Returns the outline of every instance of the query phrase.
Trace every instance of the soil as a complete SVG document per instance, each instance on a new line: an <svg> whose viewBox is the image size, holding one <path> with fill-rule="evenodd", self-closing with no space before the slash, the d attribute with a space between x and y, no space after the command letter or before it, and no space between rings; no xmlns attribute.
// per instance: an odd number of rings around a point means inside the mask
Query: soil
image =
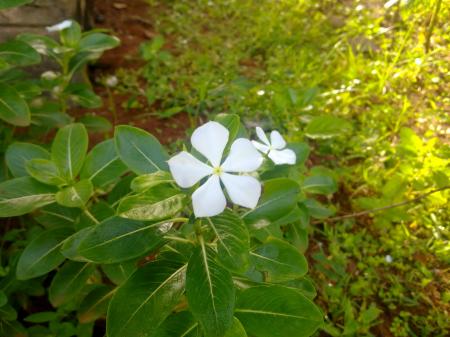
<svg viewBox="0 0 450 337"><path fill-rule="evenodd" d="M115 125L125 124L137 126L150 132L164 144L169 144L176 140L185 138L187 128L190 126L188 115L182 112L170 118L163 119L153 116L158 107L156 103L149 107L144 96L138 97L139 107L132 109L125 107L129 97L117 92L113 92L113 98L110 102L108 91L98 80L114 74L119 69L136 69L142 66L143 62L139 56L139 48L140 44L151 39L155 34L152 23L148 18L149 8L148 4L142 0L125 1L95 0L92 15L95 28L107 29L121 40L121 46L106 52L90 69L88 73L94 90L103 100L104 104L102 108L94 109L85 109L75 108L70 111L71 116L80 117L88 113L105 117ZM91 143L94 144L104 139L104 134L94 134L91 138ZM116 113L116 121L113 117L113 109Z"/></svg>

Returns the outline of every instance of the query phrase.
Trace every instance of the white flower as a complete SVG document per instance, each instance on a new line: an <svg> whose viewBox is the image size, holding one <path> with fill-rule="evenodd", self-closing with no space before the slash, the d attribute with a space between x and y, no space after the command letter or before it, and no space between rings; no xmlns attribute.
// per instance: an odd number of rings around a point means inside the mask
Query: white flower
<svg viewBox="0 0 450 337"><path fill-rule="evenodd" d="M386 255L385 257L385 261L388 263L392 263L393 261L393 259L391 255Z"/></svg>
<svg viewBox="0 0 450 337"><path fill-rule="evenodd" d="M270 135L270 142L269 140L264 132L260 127L256 127L256 132L258 137L262 143L256 141L252 141L253 145L260 151L265 154L268 154L268 157L277 165L288 164L292 165L296 163L296 156L295 152L289 149L283 149L287 146L285 141L278 131L272 131Z"/></svg>
<svg viewBox="0 0 450 337"><path fill-rule="evenodd" d="M68 28L72 26L72 20L65 20L61 22L52 26L46 27L46 30L49 32L56 32L61 31Z"/></svg>
<svg viewBox="0 0 450 337"><path fill-rule="evenodd" d="M231 174L229 173L249 173L259 168L264 160L249 140L242 138L236 139L232 144L227 158L222 162L223 153L229 138L229 132L223 125L211 121L201 126L194 131L191 137L192 146L209 161L207 165L185 151L180 153L171 158L168 162L170 170L177 184L183 188L188 188L193 186L202 179L208 176L208 180L193 192L192 198L195 217L207 217L219 214L226 208L226 199L221 186L222 182L232 202L243 207L254 208L257 204L261 194L261 183L252 176Z"/></svg>
<svg viewBox="0 0 450 337"><path fill-rule="evenodd" d="M57 78L58 76L58 74L52 71L47 71L41 74L41 78L47 80L52 80Z"/></svg>
<svg viewBox="0 0 450 337"><path fill-rule="evenodd" d="M113 75L108 77L107 77L105 82L108 87L113 87L117 86L118 82L119 82L117 77Z"/></svg>

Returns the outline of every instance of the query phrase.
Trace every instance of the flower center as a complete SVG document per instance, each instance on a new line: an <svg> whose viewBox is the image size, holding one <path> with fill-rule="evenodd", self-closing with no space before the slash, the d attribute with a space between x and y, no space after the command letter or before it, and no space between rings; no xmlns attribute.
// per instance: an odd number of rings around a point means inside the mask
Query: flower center
<svg viewBox="0 0 450 337"><path fill-rule="evenodd" d="M223 171L221 167L219 166L214 168L213 169L213 174L219 176L223 173Z"/></svg>

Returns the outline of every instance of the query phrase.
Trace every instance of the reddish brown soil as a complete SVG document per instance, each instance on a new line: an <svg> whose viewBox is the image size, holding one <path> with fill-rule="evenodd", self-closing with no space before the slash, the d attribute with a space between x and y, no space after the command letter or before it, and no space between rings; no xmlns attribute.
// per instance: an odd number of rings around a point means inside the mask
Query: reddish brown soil
<svg viewBox="0 0 450 337"><path fill-rule="evenodd" d="M87 113L91 113L105 117L115 125L122 124L134 125L148 131L154 135L164 144L168 144L178 139L184 138L186 130L189 126L189 120L187 114L181 113L171 118L163 119L154 116L157 106L148 106L144 96L138 98L141 108L129 109L124 106L129 97L113 91L113 101L118 119L114 121L107 90L98 80L103 77L114 74L117 69L138 69L143 63L139 56L139 47L141 43L149 40L155 35L152 24L148 19L149 7L144 0L120 1L96 0L93 13L95 28L103 28L107 29L121 40L120 46L105 53L90 70L89 75L95 91L103 100L104 104L102 108L96 109L73 109L69 114L80 117ZM103 139L104 135L94 134L90 137L93 144Z"/></svg>

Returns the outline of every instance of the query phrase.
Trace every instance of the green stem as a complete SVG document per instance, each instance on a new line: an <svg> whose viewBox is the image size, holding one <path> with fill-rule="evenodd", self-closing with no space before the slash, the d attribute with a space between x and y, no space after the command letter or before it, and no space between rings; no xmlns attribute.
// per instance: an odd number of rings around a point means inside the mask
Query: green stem
<svg viewBox="0 0 450 337"><path fill-rule="evenodd" d="M86 207L84 210L84 212L95 224L99 224L100 223L90 212Z"/></svg>
<svg viewBox="0 0 450 337"><path fill-rule="evenodd" d="M430 48L430 42L433 31L436 24L438 20L438 16L440 9L442 0L437 0L436 3L435 9L432 15L432 17L426 33L425 50L427 54Z"/></svg>
<svg viewBox="0 0 450 337"><path fill-rule="evenodd" d="M115 126L117 123L118 118L117 117L117 112L115 104L113 95L111 89L107 86L106 86L108 97L108 99L109 107L113 117L113 122Z"/></svg>

